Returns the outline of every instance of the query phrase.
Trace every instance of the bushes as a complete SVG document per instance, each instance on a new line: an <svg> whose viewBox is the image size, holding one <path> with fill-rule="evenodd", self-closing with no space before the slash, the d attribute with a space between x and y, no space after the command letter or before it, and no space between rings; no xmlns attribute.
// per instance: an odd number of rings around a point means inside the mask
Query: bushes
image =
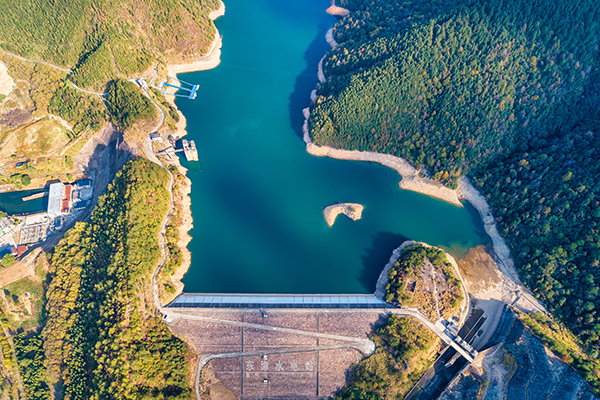
<svg viewBox="0 0 600 400"><path fill-rule="evenodd" d="M45 383L44 353L41 339L39 334L33 334L21 333L15 337L15 349L17 360L28 399L33 400L49 400L53 399L49 386Z"/></svg>
<svg viewBox="0 0 600 400"><path fill-rule="evenodd" d="M152 119L156 117L156 113L155 108L152 104L149 99L142 95L134 83L123 80L117 80L112 82L109 86L106 98L106 104L109 111L113 117L115 124L124 129L132 127L136 123L145 119Z"/></svg>
<svg viewBox="0 0 600 400"><path fill-rule="evenodd" d="M106 109L100 100L90 95L85 94L73 88L69 82L65 79L50 101L49 112L55 114L68 121L73 125L73 131L76 137L83 132L99 130L106 121Z"/></svg>
<svg viewBox="0 0 600 400"><path fill-rule="evenodd" d="M376 328L374 333L371 337L377 347L374 354L360 362L352 372L347 385L334 396L334 400L360 400L369 399L378 400L388 398L401 398L407 393L434 361L437 354L433 351L440 341L434 334L414 320L392 315L387 321Z"/></svg>
<svg viewBox="0 0 600 400"><path fill-rule="evenodd" d="M120 77L143 71L151 64L164 57L189 53L203 54L207 50L214 36L214 28L207 17L210 11L219 5L216 0L186 1L181 2L173 0L127 2L110 0L42 0L26 3L15 3L10 0L0 0L0 47L28 58L50 61L65 67L77 67L78 81L90 83L106 74L116 66ZM104 83L117 76L112 74ZM112 55L106 50L112 46Z"/></svg>
<svg viewBox="0 0 600 400"><path fill-rule="evenodd" d="M28 186L31 182L31 177L29 175L25 174L24 173L21 177L21 182L24 187Z"/></svg>
<svg viewBox="0 0 600 400"><path fill-rule="evenodd" d="M16 259L14 255L10 254L5 254L0 261L0 267L3 268L13 265L16 261Z"/></svg>
<svg viewBox="0 0 600 400"><path fill-rule="evenodd" d="M95 89L104 92L105 84L117 75L112 65L110 49L106 41L102 41L96 48L84 56L75 69L71 77L73 81L77 86L90 89Z"/></svg>

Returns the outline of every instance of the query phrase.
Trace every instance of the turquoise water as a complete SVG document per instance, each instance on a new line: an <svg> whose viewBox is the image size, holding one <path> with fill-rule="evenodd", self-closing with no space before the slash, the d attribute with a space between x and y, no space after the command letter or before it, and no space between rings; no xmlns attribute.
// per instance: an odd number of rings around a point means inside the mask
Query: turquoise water
<svg viewBox="0 0 600 400"><path fill-rule="evenodd" d="M400 190L397 185L399 177L395 171L376 164L319 158L309 155L301 138L302 109L309 105L309 95L317 81L317 62L329 48L323 37L336 20L325 13L330 0L311 0L300 2L284 2L272 0L226 0L226 14L215 23L223 36L222 63L214 70L181 75L182 80L200 84L197 100L178 99L177 104L188 120L188 138L196 141L202 168L200 172L187 172L192 181L193 239L189 246L192 253L192 265L184 280L186 292L341 293L364 293L373 291L377 277L394 249L408 238L444 247L456 255L462 255L470 247L489 242L475 210L470 207L461 208L416 193ZM362 219L353 222L341 214L333 227L328 228L322 213L323 208L338 202L353 202L365 205Z"/></svg>

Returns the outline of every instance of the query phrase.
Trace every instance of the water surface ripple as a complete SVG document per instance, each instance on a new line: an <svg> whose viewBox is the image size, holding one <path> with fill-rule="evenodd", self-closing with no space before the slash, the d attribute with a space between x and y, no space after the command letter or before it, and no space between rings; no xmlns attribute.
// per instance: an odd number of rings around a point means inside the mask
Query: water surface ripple
<svg viewBox="0 0 600 400"><path fill-rule="evenodd" d="M203 171L188 173L192 183L192 211L195 227L191 232L192 265L184 280L186 292L339 293L373 293L377 277L394 249L407 238L445 247L452 253L460 255L470 247L487 242L488 238L475 210L470 207L461 208L416 193L400 190L397 186L399 178L396 172L381 165L313 157L307 153L299 136L302 122L302 108L308 106L310 93L317 81L317 63L329 47L324 38L326 31L336 20L324 12L330 0L309 0L301 2L284 2L272 0L226 0L226 16L216 21L223 38L222 61L217 69L180 76L186 81L200 84L197 100L178 99L177 104L187 118L189 138L196 140ZM337 202L353 202L365 205L362 220L352 221L341 214L332 228L328 227L322 215L323 208Z"/></svg>

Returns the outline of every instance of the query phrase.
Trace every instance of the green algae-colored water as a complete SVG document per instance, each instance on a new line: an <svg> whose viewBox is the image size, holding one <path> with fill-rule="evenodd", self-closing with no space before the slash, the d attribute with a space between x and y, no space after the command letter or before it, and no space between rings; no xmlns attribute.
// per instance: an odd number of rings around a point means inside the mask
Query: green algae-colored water
<svg viewBox="0 0 600 400"><path fill-rule="evenodd" d="M31 190L17 191L0 193L0 210L10 215L17 215L30 214L45 211L47 208L48 198L46 197L25 201L21 200L25 197L46 191L44 189L35 189Z"/></svg>
<svg viewBox="0 0 600 400"><path fill-rule="evenodd" d="M395 171L376 164L319 158L309 155L301 138L302 109L308 106L310 93L317 82L317 62L329 48L323 36L336 20L323 11L330 5L330 0L310 0L299 2L268 0L226 0L226 15L215 22L223 38L221 64L213 70L181 75L180 79L201 85L196 100L177 99L177 104L187 118L189 138L195 140L202 166L201 172L187 172L192 181L193 239L188 247L192 253L192 265L184 280L186 292L339 293L373 293L378 275L395 248L408 239L440 245L459 257L469 248L489 241L476 211L469 206L463 208L398 188L399 177ZM328 228L322 213L323 208L338 202L353 202L365 205L362 220L353 222L341 214L333 227Z"/></svg>

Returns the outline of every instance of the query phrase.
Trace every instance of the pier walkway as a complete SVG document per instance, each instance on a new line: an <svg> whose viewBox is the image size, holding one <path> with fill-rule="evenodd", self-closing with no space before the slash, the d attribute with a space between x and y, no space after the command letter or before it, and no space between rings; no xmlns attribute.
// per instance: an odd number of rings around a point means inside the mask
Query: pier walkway
<svg viewBox="0 0 600 400"><path fill-rule="evenodd" d="M172 302L163 308L163 312L170 321L179 318L203 320L207 321L212 319L202 316L193 314L214 311L221 311L244 312L250 310L258 310L271 313L276 312L296 313L317 312L321 313L360 312L368 312L380 314L394 314L417 319L446 343L455 349L466 359L472 363L477 354L473 348L447 329L441 323L435 324L417 309L396 307L376 298L373 294L224 294L202 293L183 293ZM214 320L210 322L232 324L228 321Z"/></svg>
<svg viewBox="0 0 600 400"><path fill-rule="evenodd" d="M390 305L378 299L371 294L225 294L203 293L183 293L165 307L172 308L204 308L213 309L217 308L238 309L378 309L389 308Z"/></svg>

